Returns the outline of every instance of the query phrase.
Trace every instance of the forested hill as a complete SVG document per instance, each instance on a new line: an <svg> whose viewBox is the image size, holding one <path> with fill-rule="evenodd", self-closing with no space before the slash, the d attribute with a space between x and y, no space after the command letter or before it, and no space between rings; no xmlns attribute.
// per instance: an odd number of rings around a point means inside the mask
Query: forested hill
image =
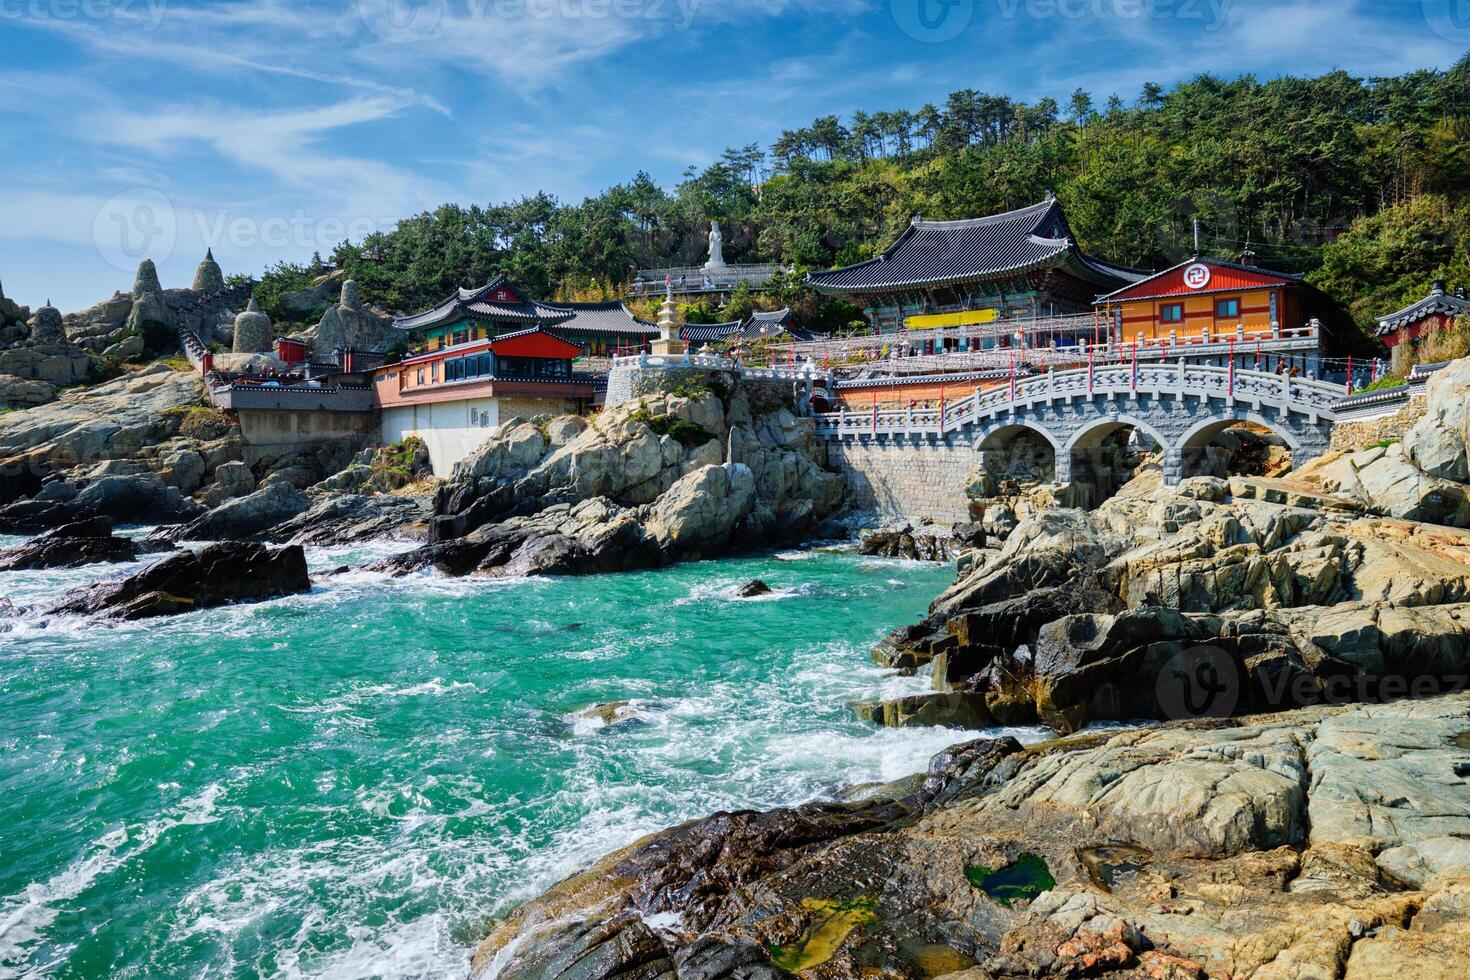
<svg viewBox="0 0 1470 980"><path fill-rule="evenodd" d="M952 93L942 105L824 117L783 135L770 147L735 148L668 191L643 174L574 205L544 194L496 206L449 204L403 221L395 231L339 247L331 261L347 268L373 300L404 311L425 307L459 285L480 283L501 271L543 297L615 296L633 268L702 262L708 218L725 222L728 261L778 261L805 270L864 259L887 247L914 213L934 220L972 217L1034 203L1051 190L1061 199L1080 244L1103 257L1129 266L1162 267L1186 256L1198 217L1207 254L1235 257L1248 241L1262 266L1307 273L1350 307L1359 321L1422 293L1431 276L1470 281L1470 58L1469 54L1452 69L1364 79L1339 71L1316 78L1228 79L1202 75L1168 90L1149 84L1131 100L1082 92L1028 104L967 89ZM794 276L782 293L822 327L843 326L855 311L806 294ZM284 264L269 273L268 294L312 271Z"/></svg>

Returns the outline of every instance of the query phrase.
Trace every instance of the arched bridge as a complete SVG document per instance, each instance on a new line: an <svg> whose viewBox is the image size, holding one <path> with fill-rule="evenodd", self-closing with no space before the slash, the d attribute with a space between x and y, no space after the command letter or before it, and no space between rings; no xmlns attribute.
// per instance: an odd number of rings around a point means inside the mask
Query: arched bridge
<svg viewBox="0 0 1470 980"><path fill-rule="evenodd" d="M1121 365L1052 372L980 392L937 408L866 412L860 409L816 415L819 434L832 440L943 444L955 450L1000 451L1029 431L1045 440L1054 449L1056 482L1071 482L1074 456L1098 447L1115 432L1128 427L1139 429L1163 448L1165 482L1176 484L1219 432L1239 422L1254 422L1280 435L1291 448L1295 466L1327 452L1335 415L1332 406L1344 396L1340 386L1304 378L1181 362L1175 364Z"/></svg>

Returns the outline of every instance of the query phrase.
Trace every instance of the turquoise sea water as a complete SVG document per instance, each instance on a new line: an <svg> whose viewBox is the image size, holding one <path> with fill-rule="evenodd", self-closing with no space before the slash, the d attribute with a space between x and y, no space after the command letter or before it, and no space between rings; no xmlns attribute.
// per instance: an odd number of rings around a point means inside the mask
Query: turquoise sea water
<svg viewBox="0 0 1470 980"><path fill-rule="evenodd" d="M462 976L488 921L594 859L651 831L722 808L775 806L827 796L845 784L906 776L943 746L975 735L941 730L876 731L852 719L849 701L926 690L925 678L896 678L872 666L866 652L887 629L916 618L951 577L951 569L819 550L688 565L656 572L577 579L482 582L425 576L393 581L359 571L320 581L309 595L134 625L22 618L0 635L0 977ZM120 570L103 566L73 571L0 574L0 594L24 605ZM394 548L311 551L313 571L358 564ZM576 713L591 703L633 699L625 717L610 726ZM730 588L754 576L768 581L776 595L752 600L731 599Z"/></svg>

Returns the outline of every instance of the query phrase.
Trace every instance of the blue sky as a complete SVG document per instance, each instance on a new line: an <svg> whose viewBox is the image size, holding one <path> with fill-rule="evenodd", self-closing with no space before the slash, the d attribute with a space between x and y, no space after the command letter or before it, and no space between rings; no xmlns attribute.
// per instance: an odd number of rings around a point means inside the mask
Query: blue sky
<svg viewBox="0 0 1470 980"><path fill-rule="evenodd" d="M1200 72L1311 75L1337 67L1368 76L1451 64L1470 47L1470 0L581 0L342 0L332 3L267 0L0 0L0 278L8 296L35 306L49 298L65 311L86 306L130 285L141 253L156 259L165 286L184 286L207 245L228 272L256 272L279 258L297 259L444 201L489 203L543 190L574 200L645 170L667 185L729 146L770 140L820 114L918 106L964 86L1031 100L1050 94L1063 103L1075 86L1132 100L1145 80L1168 84Z"/></svg>

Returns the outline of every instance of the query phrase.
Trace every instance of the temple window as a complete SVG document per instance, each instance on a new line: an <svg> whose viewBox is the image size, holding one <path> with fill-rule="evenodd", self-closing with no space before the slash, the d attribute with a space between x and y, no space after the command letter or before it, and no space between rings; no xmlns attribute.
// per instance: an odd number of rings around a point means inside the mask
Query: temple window
<svg viewBox="0 0 1470 980"><path fill-rule="evenodd" d="M1164 323L1181 323L1184 318L1184 307L1182 303L1170 303L1160 305L1160 321Z"/></svg>
<svg viewBox="0 0 1470 980"><path fill-rule="evenodd" d="M1215 306L1215 319L1238 319L1240 314L1240 298L1216 299Z"/></svg>

